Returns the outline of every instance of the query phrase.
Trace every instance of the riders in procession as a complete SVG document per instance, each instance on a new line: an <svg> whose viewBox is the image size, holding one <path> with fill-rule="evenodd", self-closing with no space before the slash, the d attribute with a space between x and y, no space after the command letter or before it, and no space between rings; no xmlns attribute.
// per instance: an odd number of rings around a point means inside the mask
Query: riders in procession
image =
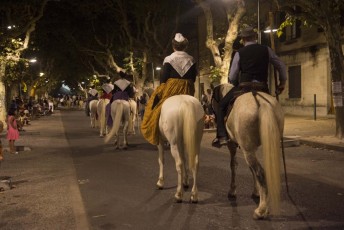
<svg viewBox="0 0 344 230"><path fill-rule="evenodd" d="M106 106L106 110L107 124L112 127L112 119L110 115L111 107L111 103L116 100L124 100L129 101L130 98L133 97L134 92L134 88L132 83L125 78L129 77L130 76L123 71L119 72L120 79L119 79L114 82L114 86L111 92L112 98L111 96L110 103Z"/></svg>
<svg viewBox="0 0 344 230"><path fill-rule="evenodd" d="M103 92L101 96L100 95L100 99L106 99L111 100L112 96L112 90L114 89L114 85L111 82L109 78L107 81L107 82L102 85L102 90Z"/></svg>
<svg viewBox="0 0 344 230"><path fill-rule="evenodd" d="M162 75L160 80L160 84L150 97L146 107L141 127L141 132L144 138L150 143L157 146L159 138L158 125L162 105L165 100L171 96L185 94L193 96L195 91L194 84L197 74L196 64L193 57L186 52L185 51L188 46L188 40L180 33L176 33L174 38L172 41L173 53L165 58L163 62L163 66Z"/></svg>
<svg viewBox="0 0 344 230"><path fill-rule="evenodd" d="M90 90L88 91L88 95L87 102L85 107L86 115L89 116L90 112L90 110L89 105L92 100L98 100L98 92L95 88L95 86L96 85L92 84Z"/></svg>

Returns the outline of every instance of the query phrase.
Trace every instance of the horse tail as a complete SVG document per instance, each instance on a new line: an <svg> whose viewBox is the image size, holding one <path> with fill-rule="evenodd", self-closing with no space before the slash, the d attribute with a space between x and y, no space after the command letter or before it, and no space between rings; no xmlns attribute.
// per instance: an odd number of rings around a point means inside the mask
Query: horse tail
<svg viewBox="0 0 344 230"><path fill-rule="evenodd" d="M280 194L281 190L280 167L280 144L281 136L279 128L277 119L272 107L268 104L262 103L259 109L259 115L260 135L264 160L265 170L265 174L267 183L268 195L272 214L278 214L280 210Z"/></svg>
<svg viewBox="0 0 344 230"><path fill-rule="evenodd" d="M101 105L100 110L101 111L100 114L100 126L103 132L105 130L106 126L106 104L107 106L106 100L108 99L103 99L98 103L102 103L99 105Z"/></svg>
<svg viewBox="0 0 344 230"><path fill-rule="evenodd" d="M197 120L198 115L197 112L197 108L194 103L187 103L185 102L181 104L181 111L183 118L183 137L185 150L187 151L189 159L188 158L189 168L193 169L197 165L198 159L198 155L200 151L200 143L203 133L203 123L202 125L203 119Z"/></svg>
<svg viewBox="0 0 344 230"><path fill-rule="evenodd" d="M112 103L115 103L116 107L115 108L115 117L112 117L113 121L112 127L111 130L108 135L106 135L105 139L105 143L108 143L111 138L115 135L117 136L118 134L119 129L121 122L123 111L123 103L120 102L116 100ZM112 104L110 105L111 109L110 116L112 116Z"/></svg>
<svg viewBox="0 0 344 230"><path fill-rule="evenodd" d="M97 110L98 115L99 119L100 128L101 132L103 127L103 123L105 119L104 117L103 119L103 109L104 101L105 100L101 99L98 101Z"/></svg>

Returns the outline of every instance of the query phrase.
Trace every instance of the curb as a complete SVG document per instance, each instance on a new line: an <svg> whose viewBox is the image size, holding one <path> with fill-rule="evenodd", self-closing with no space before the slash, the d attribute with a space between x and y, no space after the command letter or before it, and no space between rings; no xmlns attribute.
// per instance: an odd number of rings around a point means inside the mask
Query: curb
<svg viewBox="0 0 344 230"><path fill-rule="evenodd" d="M306 140L301 138L299 141L301 142L299 143L306 145L317 148L326 149L336 151L344 152L344 147L330 144L322 143L314 141Z"/></svg>

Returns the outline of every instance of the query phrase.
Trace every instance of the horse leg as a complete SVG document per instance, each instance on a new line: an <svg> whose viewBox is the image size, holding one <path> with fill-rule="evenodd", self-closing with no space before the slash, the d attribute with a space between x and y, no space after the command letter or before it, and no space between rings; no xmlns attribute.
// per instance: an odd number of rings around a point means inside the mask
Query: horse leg
<svg viewBox="0 0 344 230"><path fill-rule="evenodd" d="M159 171L159 176L157 184L157 188L159 189L163 189L164 185L164 147L160 140L159 142L158 149L158 155Z"/></svg>
<svg viewBox="0 0 344 230"><path fill-rule="evenodd" d="M191 192L190 202L193 203L197 203L198 201L198 196L197 179L198 169L199 163L198 154L196 154L192 167L190 167L193 177L193 186Z"/></svg>
<svg viewBox="0 0 344 230"><path fill-rule="evenodd" d="M257 181L256 178L255 174L252 168L250 166L250 170L252 174L253 180L253 191L251 197L254 199L258 199L259 197L259 186Z"/></svg>
<svg viewBox="0 0 344 230"><path fill-rule="evenodd" d="M103 119L102 118L103 114L100 113L99 116L99 120L100 130L99 128L100 132L100 137L103 137L104 135L104 128Z"/></svg>
<svg viewBox="0 0 344 230"><path fill-rule="evenodd" d="M123 149L127 149L128 147L127 135L128 133L128 121L125 121L123 127L124 125L123 130Z"/></svg>
<svg viewBox="0 0 344 230"><path fill-rule="evenodd" d="M227 148L229 149L230 155L230 164L231 176L230 185L230 189L228 193L228 199L231 199L236 198L236 179L235 181L236 175L236 171L238 163L237 164L236 155L237 146L235 143L231 142L229 144L228 142Z"/></svg>
<svg viewBox="0 0 344 230"><path fill-rule="evenodd" d="M114 149L116 149L114 150L119 149L119 135L117 134L114 139L115 140L114 145Z"/></svg>
<svg viewBox="0 0 344 230"><path fill-rule="evenodd" d="M265 177L264 170L254 154L255 153L250 153L243 150L246 162L247 162L252 172L255 177L257 186L258 188L260 199L258 207L255 210L253 216L254 219L262 219L266 218L268 214L267 197L267 186Z"/></svg>
<svg viewBox="0 0 344 230"><path fill-rule="evenodd" d="M183 169L184 165L183 166L184 162L183 163L182 159L180 156L179 149L177 144L171 144L171 153L174 159L175 159L176 169L178 176L178 181L177 190L175 194L175 200L177 203L181 203L182 201L183 191L182 186L184 175L183 175L185 170Z"/></svg>
<svg viewBox="0 0 344 230"><path fill-rule="evenodd" d="M181 161L184 162L182 169L183 171L183 187L186 191L189 187L189 177L188 173L189 175L187 164L187 162L184 149L180 149L179 151L180 155L179 157L183 160Z"/></svg>
<svg viewBox="0 0 344 230"><path fill-rule="evenodd" d="M90 115L91 119L91 127L94 128L95 127L94 123L95 123L93 116L93 114Z"/></svg>

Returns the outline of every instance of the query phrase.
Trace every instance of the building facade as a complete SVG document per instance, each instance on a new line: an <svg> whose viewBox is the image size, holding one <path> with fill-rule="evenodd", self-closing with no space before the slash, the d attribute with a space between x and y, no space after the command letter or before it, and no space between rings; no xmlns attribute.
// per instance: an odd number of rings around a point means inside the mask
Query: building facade
<svg viewBox="0 0 344 230"><path fill-rule="evenodd" d="M326 39L321 29L314 26L304 26L299 21L293 25L286 28L282 36L279 38L274 34L276 54L283 60L287 67L287 73L288 79L285 90L279 97L280 102L284 109L285 113L296 115L312 115L316 112L317 116L326 116L334 113L333 102L332 98L331 85L330 59ZM199 46L199 61L200 65L199 70L200 90L206 89L211 87L211 83L209 78L210 72L210 67L213 62L210 52L205 46L205 41L206 35L204 18L200 15L198 28ZM270 46L270 35L263 33L263 28L261 34L263 44ZM271 87L275 82L270 82Z"/></svg>

